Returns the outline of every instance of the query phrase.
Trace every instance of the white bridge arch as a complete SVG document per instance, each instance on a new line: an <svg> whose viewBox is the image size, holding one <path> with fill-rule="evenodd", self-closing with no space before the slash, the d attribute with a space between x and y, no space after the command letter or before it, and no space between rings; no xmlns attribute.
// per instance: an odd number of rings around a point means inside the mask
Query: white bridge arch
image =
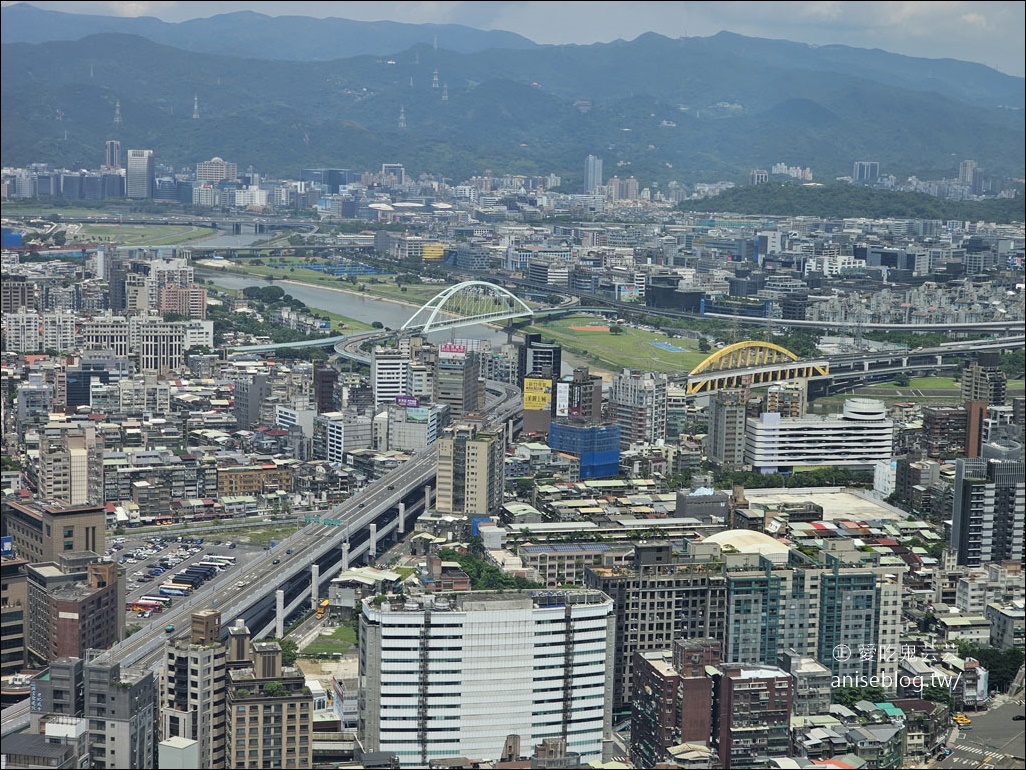
<svg viewBox="0 0 1026 770"><path fill-rule="evenodd" d="M496 321L533 316L535 312L525 302L503 287L484 281L473 280L459 283L443 290L422 306L401 327L401 331L418 331L425 333Z"/></svg>

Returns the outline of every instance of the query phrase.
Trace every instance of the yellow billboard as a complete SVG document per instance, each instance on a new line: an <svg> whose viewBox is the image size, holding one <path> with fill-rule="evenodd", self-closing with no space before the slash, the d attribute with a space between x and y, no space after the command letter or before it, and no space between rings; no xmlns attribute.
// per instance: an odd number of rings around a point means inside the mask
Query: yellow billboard
<svg viewBox="0 0 1026 770"><path fill-rule="evenodd" d="M428 241L423 243L422 250L422 257L423 261L441 261L444 259L445 249L444 244L440 242Z"/></svg>
<svg viewBox="0 0 1026 770"><path fill-rule="evenodd" d="M523 410L528 411L550 411L552 395L552 381L547 379L531 378L524 378L523 383Z"/></svg>

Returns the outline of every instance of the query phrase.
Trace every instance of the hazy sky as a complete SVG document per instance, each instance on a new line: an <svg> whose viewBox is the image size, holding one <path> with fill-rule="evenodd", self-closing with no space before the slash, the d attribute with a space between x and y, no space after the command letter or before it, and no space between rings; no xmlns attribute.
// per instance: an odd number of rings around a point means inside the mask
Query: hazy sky
<svg viewBox="0 0 1026 770"><path fill-rule="evenodd" d="M929 58L951 58L985 64L1008 74L1023 76L1026 65L1024 38L1026 2L829 2L536 2L531 0L484 2L31 2L37 7L68 12L131 16L149 15L170 22L248 9L269 15L306 15L320 18L335 17L369 21L388 20L415 23L454 23L482 29L500 29L518 33L540 44L608 42L619 38L630 40L649 30L668 36L707 36L726 30L750 36L819 44L834 43Z"/></svg>

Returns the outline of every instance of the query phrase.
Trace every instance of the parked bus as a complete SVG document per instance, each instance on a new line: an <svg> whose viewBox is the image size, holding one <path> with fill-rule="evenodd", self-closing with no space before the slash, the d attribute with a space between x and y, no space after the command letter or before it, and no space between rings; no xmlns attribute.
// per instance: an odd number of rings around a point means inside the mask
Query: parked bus
<svg viewBox="0 0 1026 770"><path fill-rule="evenodd" d="M196 563L196 566L201 567L210 567L214 568L218 572L220 572L227 568L228 565L215 561L212 559L209 559Z"/></svg>
<svg viewBox="0 0 1026 770"><path fill-rule="evenodd" d="M193 589L190 586L171 583L167 583L159 587L158 591L161 595L166 596L186 597L190 595Z"/></svg>
<svg viewBox="0 0 1026 770"><path fill-rule="evenodd" d="M139 600L146 601L153 601L161 603L164 608L170 608L172 605L172 598L167 596L151 595L142 595Z"/></svg>
<svg viewBox="0 0 1026 770"><path fill-rule="evenodd" d="M237 557L233 556L211 555L207 557L206 561L220 563L230 566L234 566L237 562Z"/></svg>

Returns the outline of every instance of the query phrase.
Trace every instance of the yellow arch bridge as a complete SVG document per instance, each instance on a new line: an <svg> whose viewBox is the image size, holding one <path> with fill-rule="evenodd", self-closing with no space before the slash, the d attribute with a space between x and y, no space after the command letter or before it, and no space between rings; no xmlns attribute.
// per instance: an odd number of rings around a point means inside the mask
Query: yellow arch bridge
<svg viewBox="0 0 1026 770"><path fill-rule="evenodd" d="M829 376L829 363L825 360L802 360L794 353L776 344L759 341L745 341L732 344L711 354L687 375L686 391L688 395L707 394L721 389L734 388L822 376Z"/></svg>

